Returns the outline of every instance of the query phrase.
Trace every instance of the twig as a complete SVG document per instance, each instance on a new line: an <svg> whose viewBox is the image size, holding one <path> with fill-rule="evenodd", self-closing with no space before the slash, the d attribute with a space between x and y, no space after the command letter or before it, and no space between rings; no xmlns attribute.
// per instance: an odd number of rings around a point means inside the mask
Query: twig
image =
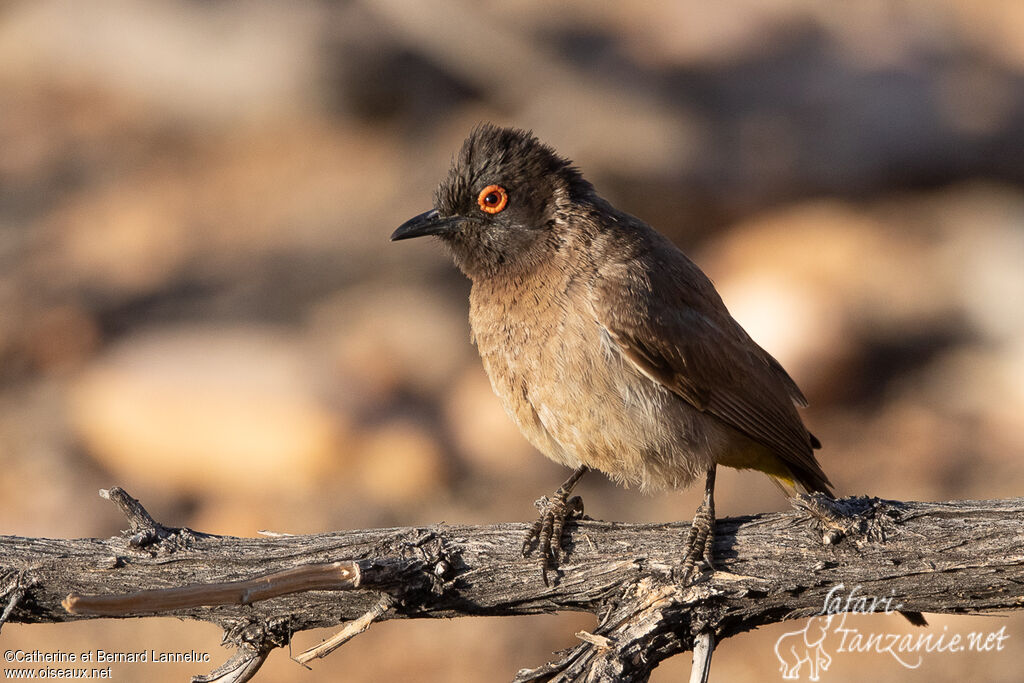
<svg viewBox="0 0 1024 683"><path fill-rule="evenodd" d="M707 683L710 672L711 663L711 659L714 647L714 634L709 631L705 631L697 636L694 643L691 671L689 681L689 683Z"/></svg>
<svg viewBox="0 0 1024 683"><path fill-rule="evenodd" d="M311 660L327 656L349 640L368 629L370 625L394 605L395 600L390 594L384 594L376 605L360 617L348 623L335 635L320 644L292 658L297 662L304 665Z"/></svg>
<svg viewBox="0 0 1024 683"><path fill-rule="evenodd" d="M192 683L243 683L251 679L258 671L264 662L270 651L269 648L259 652L252 651L248 648L239 648L229 660L209 674L191 677Z"/></svg>
<svg viewBox="0 0 1024 683"><path fill-rule="evenodd" d="M22 569L0 594L0 596L8 596L7 602L0 616L0 631L10 617L14 609L24 597L27 591L28 587L25 583L26 570Z"/></svg>
<svg viewBox="0 0 1024 683"><path fill-rule="evenodd" d="M123 594L91 595L69 594L61 604L70 613L80 615L122 617L144 613L154 613L208 606L229 605L246 605L253 602L294 593L315 590L350 590L359 587L361 575L359 563L349 561L300 566L241 581L193 585L163 589L146 590Z"/></svg>
<svg viewBox="0 0 1024 683"><path fill-rule="evenodd" d="M99 493L100 497L111 501L119 507L129 522L132 533L148 529L165 528L156 522L140 502L120 487L113 487L109 489L100 489Z"/></svg>

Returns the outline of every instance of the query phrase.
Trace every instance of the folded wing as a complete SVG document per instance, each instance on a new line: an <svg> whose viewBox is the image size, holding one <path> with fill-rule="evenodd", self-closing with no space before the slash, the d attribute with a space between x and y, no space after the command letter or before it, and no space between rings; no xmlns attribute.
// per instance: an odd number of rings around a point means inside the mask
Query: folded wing
<svg viewBox="0 0 1024 683"><path fill-rule="evenodd" d="M804 397L780 364L751 339L729 314L713 286L700 269L675 248L654 250L658 260L605 266L593 286L591 300L595 318L624 357L648 378L661 384L697 408L715 416L770 450L783 460L800 483L812 490L830 492L830 483L812 453L820 444L805 428L793 404L806 405Z"/></svg>

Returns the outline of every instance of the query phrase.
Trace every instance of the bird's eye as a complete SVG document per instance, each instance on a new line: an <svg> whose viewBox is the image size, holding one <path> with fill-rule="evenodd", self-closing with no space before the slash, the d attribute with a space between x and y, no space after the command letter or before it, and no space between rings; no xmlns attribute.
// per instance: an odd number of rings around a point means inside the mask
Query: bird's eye
<svg viewBox="0 0 1024 683"><path fill-rule="evenodd" d="M508 201L508 195L505 189L498 185L490 185L481 190L478 196L478 205L485 213L494 214L501 212L507 205Z"/></svg>

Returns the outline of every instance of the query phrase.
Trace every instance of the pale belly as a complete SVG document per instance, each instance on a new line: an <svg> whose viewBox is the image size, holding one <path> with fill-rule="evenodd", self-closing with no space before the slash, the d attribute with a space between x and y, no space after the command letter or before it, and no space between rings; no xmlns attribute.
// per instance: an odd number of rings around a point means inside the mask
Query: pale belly
<svg viewBox="0 0 1024 683"><path fill-rule="evenodd" d="M473 330L488 376L507 413L515 421L529 441L547 457L569 467L585 466L602 471L617 482L646 489L687 486L695 477L702 476L712 464L737 448L740 435L717 420L706 415L640 373L620 355L594 320L562 318L552 325L524 327L509 324Z"/></svg>

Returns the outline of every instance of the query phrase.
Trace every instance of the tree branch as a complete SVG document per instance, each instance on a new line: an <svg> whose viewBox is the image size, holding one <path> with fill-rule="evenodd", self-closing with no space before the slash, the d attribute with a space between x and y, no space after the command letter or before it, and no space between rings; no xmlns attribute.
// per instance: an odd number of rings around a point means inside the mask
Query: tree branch
<svg viewBox="0 0 1024 683"><path fill-rule="evenodd" d="M118 538L65 540L0 536L0 622L55 622L101 617L178 616L217 623L238 651L229 661L202 681L245 681L255 673L271 648L284 646L295 631L342 624L346 627L328 642L299 656L302 661L325 655L379 619L515 615L571 610L596 613L600 623L593 633L580 633L581 643L545 666L520 672L516 680L644 680L662 659L698 646L694 661L706 668L714 642L761 625L821 613L832 588L841 584L860 595L891 599L892 609L965 614L1024 609L1024 499L914 504L859 497L834 502L822 497L802 497L793 511L719 520L716 527L715 568L688 585L679 585L681 546L689 524L637 525L584 520L569 524L566 550L551 586L543 585L539 559L520 555L526 524L378 529L253 539L218 536L162 526L121 489L104 492L124 510L132 528Z"/></svg>

